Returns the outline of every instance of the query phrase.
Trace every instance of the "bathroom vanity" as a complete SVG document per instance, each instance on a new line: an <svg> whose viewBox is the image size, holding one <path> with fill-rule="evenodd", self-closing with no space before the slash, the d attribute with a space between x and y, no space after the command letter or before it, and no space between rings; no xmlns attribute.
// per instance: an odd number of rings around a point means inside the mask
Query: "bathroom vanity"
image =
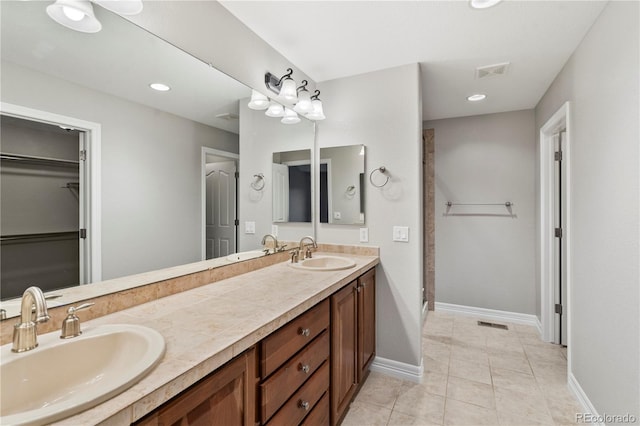
<svg viewBox="0 0 640 426"><path fill-rule="evenodd" d="M190 419L211 416L213 424L338 424L359 386L363 383L375 351L375 268L379 261L379 249L371 247L320 245L309 268L292 267L288 253L277 253L224 267L193 272L195 265L184 265L185 276L177 277L180 272L172 268L171 273L178 278L147 284L111 294L74 300L73 304L95 302L93 308L80 312L83 334L78 339L93 335L106 326L120 325L143 326L160 334L166 343L164 355L153 369L127 389L98 404L84 406L83 410L52 423L56 425L74 425L172 424L177 421L194 424ZM65 318L66 306L49 308L50 320L37 326L42 344L32 352L45 350L50 341L59 341L61 322ZM18 318L0 321L4 345L8 343L9 332Z"/></svg>
<svg viewBox="0 0 640 426"><path fill-rule="evenodd" d="M250 348L135 423L136 426L172 425L178 422L182 425L205 424L236 425L260 424L265 425L335 425L341 421L353 397L366 378L370 364L375 356L375 271L372 267L362 274L361 270L374 265L359 269L359 275L307 310L262 339Z"/></svg>

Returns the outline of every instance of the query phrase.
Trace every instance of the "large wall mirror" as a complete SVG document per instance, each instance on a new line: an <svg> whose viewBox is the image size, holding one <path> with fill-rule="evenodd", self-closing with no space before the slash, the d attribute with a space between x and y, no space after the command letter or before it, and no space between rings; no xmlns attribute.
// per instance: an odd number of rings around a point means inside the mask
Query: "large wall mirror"
<svg viewBox="0 0 640 426"><path fill-rule="evenodd" d="M94 4L95 14L102 24L102 31L94 34L75 32L52 21L45 12L46 2L2 1L1 8L1 100L4 105L14 105L97 124L100 132L99 175L100 185L99 206L101 241L97 255L101 271L99 280L106 280L198 261L216 255L223 256L224 239L204 236L209 217L205 199L208 193L205 184L210 176L218 183L212 163L234 162L239 173L238 192L230 206L247 220L260 215L254 196L247 193L254 175L260 172L267 176L267 166L256 170L252 157L260 154L241 147L241 127L259 140L258 118L242 123L240 108L245 108L251 89L130 22ZM78 206L83 193L82 177L67 177L83 163L79 153L85 135L80 131L50 127L47 132L71 134L73 148L59 155L54 152L3 152L16 146L4 143L5 131L3 122L2 171L7 171L17 163L4 157L11 154L28 158L21 174L45 180L47 173L57 176L46 195ZM12 250L23 249L29 244L60 243L61 233L68 233L77 240L79 223L69 225L56 220L38 229L19 228L6 221L3 209L2 236L2 258ZM263 234L271 230L259 228L252 239L244 238L244 227L235 229L235 252L256 249ZM54 172L34 172L36 157L50 157L75 164L51 163L46 166ZM282 150L287 143L286 132L278 137L280 145L268 146L269 137L260 141L270 156L262 157L270 165L272 152ZM300 149L313 147L314 125L300 123L307 127L304 141L296 139L293 145ZM3 118L34 133L33 123L22 123L10 114L3 113ZM158 82L170 85L170 90L162 92L152 91L148 85ZM29 242L4 239L16 235L31 235ZM77 284L66 281L55 284L60 288ZM14 296L0 287L2 299ZM41 268L61 267L62 262ZM7 276L18 277L21 271L15 271ZM229 214L218 221L235 219ZM45 290L53 289L31 280ZM33 268L33 261L21 267ZM65 157L71 151L77 158ZM267 180L264 191L271 191ZM50 234L46 239L35 234Z"/></svg>
<svg viewBox="0 0 640 426"><path fill-rule="evenodd" d="M319 161L320 175L320 223L327 223L337 225L361 225L365 223L365 195L364 191L365 149L364 145L346 146L321 148Z"/></svg>

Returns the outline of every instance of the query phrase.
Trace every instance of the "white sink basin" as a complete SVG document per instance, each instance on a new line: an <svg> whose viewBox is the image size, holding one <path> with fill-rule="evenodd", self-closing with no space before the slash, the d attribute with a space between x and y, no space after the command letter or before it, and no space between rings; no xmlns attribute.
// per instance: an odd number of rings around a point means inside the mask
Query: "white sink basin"
<svg viewBox="0 0 640 426"><path fill-rule="evenodd" d="M231 254L225 258L229 261L235 262L240 261L247 260L259 257L264 255L264 252L260 250L256 250L252 251L249 251Z"/></svg>
<svg viewBox="0 0 640 426"><path fill-rule="evenodd" d="M288 263L291 267L299 269L321 271L331 271L347 269L354 267L357 264L353 260L345 257L329 256L315 256L309 259L306 259L297 263Z"/></svg>
<svg viewBox="0 0 640 426"><path fill-rule="evenodd" d="M20 353L11 352L12 343L0 347L0 386L0 425L40 425L64 418L96 405L125 390L136 383L158 363L164 354L165 346L164 338L157 331L143 326L122 324L85 327L82 335L71 339L59 339L59 331L38 336L39 346L31 351Z"/></svg>

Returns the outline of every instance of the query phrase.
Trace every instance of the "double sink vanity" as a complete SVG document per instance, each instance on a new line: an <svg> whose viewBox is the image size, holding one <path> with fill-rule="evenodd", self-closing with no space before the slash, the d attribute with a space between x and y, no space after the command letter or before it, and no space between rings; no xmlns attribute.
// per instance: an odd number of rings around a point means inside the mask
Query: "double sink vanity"
<svg viewBox="0 0 640 426"><path fill-rule="evenodd" d="M1 381L2 385L1 424L130 425L197 424L339 424L359 386L364 380L375 353L375 267L379 262L378 249L370 247L321 245L311 258L293 264L288 252L260 256L225 267L184 274L175 281L154 282L128 291L79 302L96 302L94 306L80 313L82 334L69 339L60 339L61 318L69 317L66 307L50 308L50 321L39 325L38 348L15 354L6 336L20 319L2 321ZM169 287L174 289L173 294L166 294Z"/></svg>

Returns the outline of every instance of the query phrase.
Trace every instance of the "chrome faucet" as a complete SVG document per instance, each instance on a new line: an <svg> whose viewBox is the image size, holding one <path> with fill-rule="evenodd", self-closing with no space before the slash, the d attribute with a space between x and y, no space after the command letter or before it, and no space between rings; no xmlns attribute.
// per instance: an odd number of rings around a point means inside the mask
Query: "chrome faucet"
<svg viewBox="0 0 640 426"><path fill-rule="evenodd" d="M42 291L37 287L33 286L26 289L22 296L21 305L21 318L20 322L14 326L13 341L12 352L23 352L31 350L38 346L37 339L36 323L45 322L50 318L47 311L46 301ZM35 319L33 315L34 310L32 309L35 305Z"/></svg>
<svg viewBox="0 0 640 426"><path fill-rule="evenodd" d="M304 236L300 241L299 246L299 250L301 254L301 259L299 260L303 260L306 258L312 258L312 254L311 247L318 249L317 248L317 244L313 237L309 236ZM304 244L304 240L308 240L312 243L310 244Z"/></svg>
<svg viewBox="0 0 640 426"><path fill-rule="evenodd" d="M273 240L274 244L273 253L276 253L278 250L278 241L276 237L274 235L270 234L265 234L261 242L262 245L265 246L267 239L270 238ZM265 254L269 254L269 251L268 246L265 250Z"/></svg>

